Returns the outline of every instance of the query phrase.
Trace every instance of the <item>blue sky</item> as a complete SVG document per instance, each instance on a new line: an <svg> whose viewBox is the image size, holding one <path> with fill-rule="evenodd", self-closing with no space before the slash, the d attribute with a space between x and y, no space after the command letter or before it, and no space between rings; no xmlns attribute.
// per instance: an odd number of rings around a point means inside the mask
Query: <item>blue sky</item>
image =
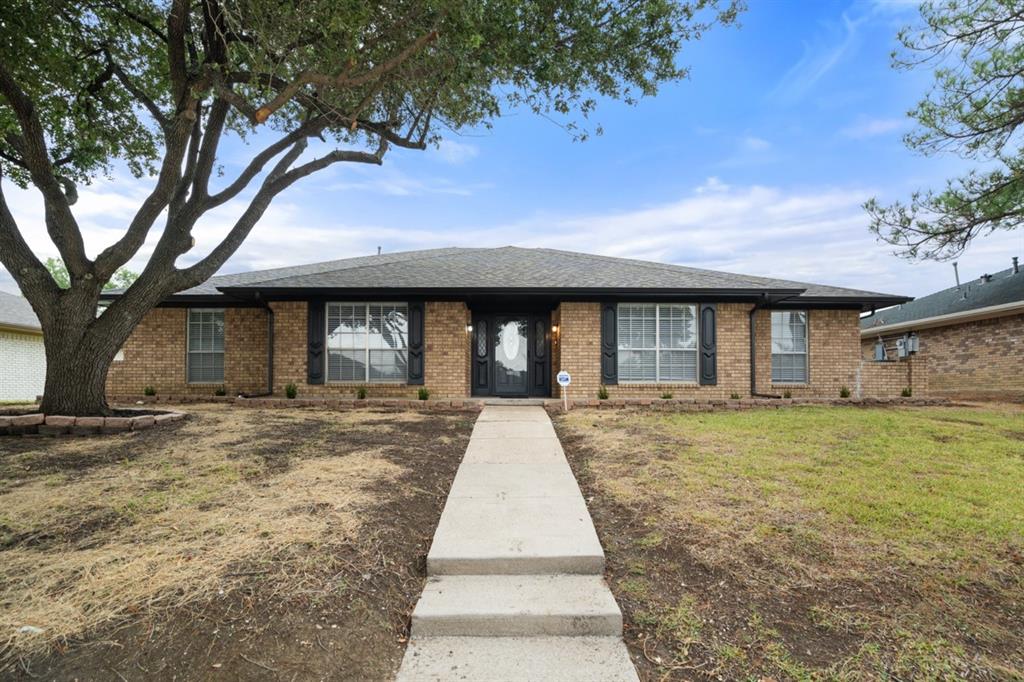
<svg viewBox="0 0 1024 682"><path fill-rule="evenodd" d="M900 137L911 128L905 113L929 88L930 73L893 71L888 60L898 28L918 17L914 2L792 2L752 0L738 28L717 29L684 48L679 61L691 68L691 77L632 107L604 101L590 122L605 132L579 144L554 122L525 113L505 116L490 129L448 133L439 150L391 152L382 167L338 166L311 177L280 196L223 273L375 253L440 246L542 246L645 259L919 296L954 283L950 264L906 263L871 237L861 203L869 197L904 198L915 188L933 186L965 168L956 158L922 158L905 149ZM117 237L151 181L120 174L86 188L76 209L92 254ZM1024 253L1024 231L980 238L959 261L964 279L1009 267L1011 256ZM41 225L41 206L34 195L8 189L11 205L31 246L43 257L57 254ZM222 207L195 230L197 245L185 260L203 256L243 208L237 200ZM240 143L226 146L222 160L229 177L248 152ZM15 291L17 285L0 269L0 288ZM130 266L141 270L149 245Z"/></svg>

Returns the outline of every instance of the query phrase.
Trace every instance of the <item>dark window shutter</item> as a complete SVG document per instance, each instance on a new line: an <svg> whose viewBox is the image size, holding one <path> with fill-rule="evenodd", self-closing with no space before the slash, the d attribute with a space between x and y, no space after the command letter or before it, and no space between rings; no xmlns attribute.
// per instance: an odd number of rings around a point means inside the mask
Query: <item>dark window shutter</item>
<svg viewBox="0 0 1024 682"><path fill-rule="evenodd" d="M424 385L424 345L425 323L425 307L423 301L410 301L408 305L408 365L407 384L412 385Z"/></svg>
<svg viewBox="0 0 1024 682"><path fill-rule="evenodd" d="M613 302L602 302L601 307L601 379L603 385L617 385L617 304Z"/></svg>
<svg viewBox="0 0 1024 682"><path fill-rule="evenodd" d="M699 374L699 384L704 385L717 385L716 348L716 306L712 304L705 304L700 306L699 319L700 327L699 331L700 345Z"/></svg>
<svg viewBox="0 0 1024 682"><path fill-rule="evenodd" d="M325 305L323 301L309 301L307 316L308 327L307 342L307 383L311 385L324 384L325 378L325 355L324 350L326 335Z"/></svg>

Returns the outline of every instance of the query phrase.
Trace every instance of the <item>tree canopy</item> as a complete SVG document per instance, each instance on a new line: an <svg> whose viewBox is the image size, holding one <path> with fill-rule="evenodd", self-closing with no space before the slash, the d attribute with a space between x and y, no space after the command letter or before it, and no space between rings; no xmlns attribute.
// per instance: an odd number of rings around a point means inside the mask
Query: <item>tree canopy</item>
<svg viewBox="0 0 1024 682"><path fill-rule="evenodd" d="M0 259L38 313L48 345L47 401L86 385L92 393L76 402L43 404L49 410L96 409L109 360L147 311L169 295L204 282L234 253L275 197L300 179L337 163L381 164L389 148L424 149L446 131L487 124L513 108L561 118L576 137L585 137L594 126L586 121L602 98L632 102L687 74L676 58L685 42L698 39L713 25L734 23L743 0L396 0L385 3L338 0L9 0L0 5ZM156 179L118 240L90 258L74 210L78 185L121 166ZM71 286L63 290L28 247L3 196L4 181L37 188L44 200L46 229L67 269ZM102 288L139 250L157 223L163 223L155 246L137 280L97 318L94 311ZM209 253L191 254L205 213L236 198L244 205L225 236ZM218 177L218 151L222 139L233 135L252 138L254 148L246 166L233 177Z"/></svg>
<svg viewBox="0 0 1024 682"><path fill-rule="evenodd" d="M70 288L71 284L70 276L64 263L59 259L50 257L45 262L45 266L59 288L64 289ZM109 281L104 284L104 290L108 291L116 289L125 289L131 285L138 277L139 274L126 268L120 268Z"/></svg>
<svg viewBox="0 0 1024 682"><path fill-rule="evenodd" d="M1020 126L1024 123L1024 4L1019 0L946 0L921 4L922 26L906 28L898 35L903 50L893 55L895 67L906 69L934 66L934 83L930 91L909 114L919 126L905 137L906 146L926 155L953 153L978 165L959 177L948 180L943 188L916 191L908 201L884 206L874 199L864 205L871 217L871 229L878 237L897 247L897 253L907 258L946 259L958 256L976 236L1019 228L1024 220L1024 147Z"/></svg>

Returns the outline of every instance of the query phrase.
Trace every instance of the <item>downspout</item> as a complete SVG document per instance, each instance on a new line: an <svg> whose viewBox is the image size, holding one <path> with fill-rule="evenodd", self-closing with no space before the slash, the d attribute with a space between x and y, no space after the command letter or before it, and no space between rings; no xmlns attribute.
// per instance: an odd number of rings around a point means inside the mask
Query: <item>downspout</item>
<svg viewBox="0 0 1024 682"><path fill-rule="evenodd" d="M756 338L756 313L759 309L763 308L766 302L766 296L762 294L761 299L754 304L748 313L749 319L750 359L750 392L752 397L781 398L779 395L765 394L758 393L757 387Z"/></svg>

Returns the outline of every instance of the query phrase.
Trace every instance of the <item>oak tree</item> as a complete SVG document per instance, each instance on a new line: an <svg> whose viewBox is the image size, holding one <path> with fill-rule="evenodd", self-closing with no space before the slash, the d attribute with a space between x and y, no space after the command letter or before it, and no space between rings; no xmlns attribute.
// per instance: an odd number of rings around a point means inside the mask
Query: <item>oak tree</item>
<svg viewBox="0 0 1024 682"><path fill-rule="evenodd" d="M5 0L0 9L0 258L36 311L44 332L48 366L42 409L48 413L95 414L107 412L103 384L112 358L145 314L168 295L197 285L212 276L236 250L276 196L301 179L337 163L381 164L390 148L424 149L439 139L439 130L485 125L511 108L564 117L579 137L586 136L587 118L600 98L633 101L686 74L675 60L684 42L699 39L712 25L734 23L743 0L388 0L381 2L342 0ZM78 184L122 167L155 180L118 239L95 255L87 254L75 209ZM4 182L37 189L45 203L45 227L70 275L70 286L62 289L28 246L2 193ZM136 254L152 231L160 236L137 280L97 317L97 302L104 285ZM190 253L207 212L237 198L245 203L223 240L199 258ZM261 145L235 177L218 178L218 149L225 138L247 136Z"/></svg>

